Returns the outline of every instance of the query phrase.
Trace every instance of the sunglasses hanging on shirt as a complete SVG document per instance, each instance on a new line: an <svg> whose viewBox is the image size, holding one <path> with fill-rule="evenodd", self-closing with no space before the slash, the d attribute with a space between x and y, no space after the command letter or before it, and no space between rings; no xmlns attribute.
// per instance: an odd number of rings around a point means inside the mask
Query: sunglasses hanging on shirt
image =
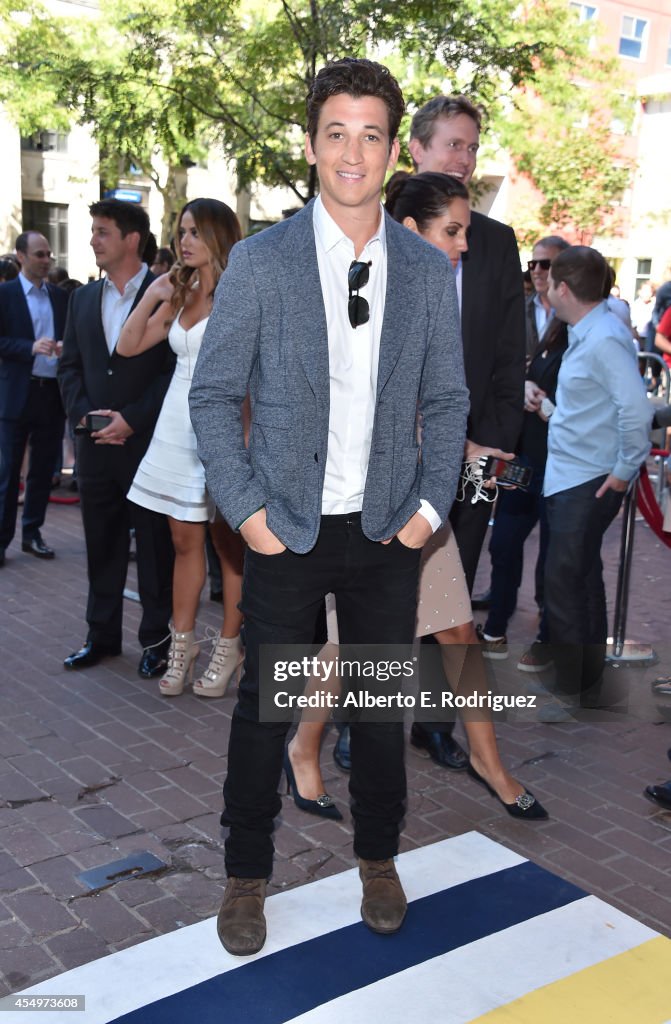
<svg viewBox="0 0 671 1024"><path fill-rule="evenodd" d="M353 329L368 322L370 315L369 305L366 299L358 295L359 289L367 285L369 278L369 268L373 262L352 261L348 273L348 287L349 291L348 308L349 321Z"/></svg>

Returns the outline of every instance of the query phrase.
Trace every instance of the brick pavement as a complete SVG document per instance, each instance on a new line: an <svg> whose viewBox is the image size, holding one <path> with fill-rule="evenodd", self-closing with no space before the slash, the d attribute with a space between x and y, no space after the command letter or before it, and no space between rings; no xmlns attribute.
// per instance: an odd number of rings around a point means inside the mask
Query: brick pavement
<svg viewBox="0 0 671 1024"><path fill-rule="evenodd" d="M40 562L12 546L0 578L0 879L0 995L14 991L72 967L216 913L224 876L219 815L232 697L206 702L187 694L171 701L159 698L155 685L136 676L138 606L127 602L125 654L84 673L65 674L61 660L84 639L85 563L78 507L51 505L44 534L58 552L54 562ZM474 829L582 886L654 928L671 934L671 817L642 798L644 785L671 776L666 754L671 732L651 700L648 682L660 669L614 669L636 695L629 715L574 725L542 725L529 721L498 726L503 759L551 811L548 823L517 822L469 778L439 769L410 748L408 752L409 804L402 846L404 850ZM285 799L277 834L277 861L271 889L291 887L353 866L350 822L339 824L306 816ZM661 645L667 634L671 555L642 524L637 526L629 635ZM86 870L138 852L152 851L167 868L147 877L122 879L102 891L91 891L76 877ZM530 545L525 582L509 638L522 644L533 636L535 621L532 597L533 549ZM333 766L329 736L322 755L325 783L342 808L347 803L347 779ZM620 532L616 525L606 543L606 577L612 594ZM219 608L205 599L198 628L216 627ZM486 583L488 559L484 558L478 585ZM671 666L667 641L662 662Z"/></svg>

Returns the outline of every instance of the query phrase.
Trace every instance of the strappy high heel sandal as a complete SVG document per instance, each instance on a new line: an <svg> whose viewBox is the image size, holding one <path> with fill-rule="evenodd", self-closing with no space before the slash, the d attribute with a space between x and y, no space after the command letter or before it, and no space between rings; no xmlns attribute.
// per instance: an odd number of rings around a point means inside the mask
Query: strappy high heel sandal
<svg viewBox="0 0 671 1024"><path fill-rule="evenodd" d="M244 659L244 651L240 636L233 638L226 638L216 633L209 665L204 672L193 684L193 690L196 695L203 697L223 697L234 676L238 683Z"/></svg>
<svg viewBox="0 0 671 1024"><path fill-rule="evenodd" d="M188 676L190 683L193 673L193 665L199 653L199 647L194 638L193 630L186 632L176 632L171 625L171 641L167 657L168 665L165 673L159 683L159 692L164 696L173 696L180 695L184 689L185 682Z"/></svg>

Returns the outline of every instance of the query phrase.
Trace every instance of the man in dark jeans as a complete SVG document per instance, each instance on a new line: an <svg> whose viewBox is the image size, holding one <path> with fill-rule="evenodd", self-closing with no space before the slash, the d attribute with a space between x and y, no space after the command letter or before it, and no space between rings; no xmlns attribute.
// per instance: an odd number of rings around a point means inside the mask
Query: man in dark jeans
<svg viewBox="0 0 671 1024"><path fill-rule="evenodd" d="M652 410L639 375L630 333L601 299L607 266L601 254L589 247L573 246L556 256L551 264L548 297L558 316L569 325L569 341L559 374L555 409L550 420L547 464L544 484L550 536L545 575L545 605L556 667L558 689L575 700L600 684L604 664L607 629L606 601L600 553L603 536L619 510L623 496L649 451L649 432Z"/></svg>
<svg viewBox="0 0 671 1024"><path fill-rule="evenodd" d="M282 804L277 793L289 723L266 723L259 718L260 651L267 644L311 644L326 593L336 594L341 640L346 644L412 642L420 549L447 516L456 488L464 442L467 405L454 275L444 255L386 216L379 203L383 179L399 155L397 133L404 106L399 87L385 67L370 61L345 58L320 70L308 98L306 156L319 173L320 196L296 215L235 246L219 286L193 380L190 398L192 420L210 491L219 509L247 541L241 608L245 615L246 660L230 734L223 824L231 827L226 843L227 888L218 919L218 935L227 951L240 956L259 951L265 940L264 896L273 858L272 823ZM405 798L402 722L354 723L351 730L353 840L363 886L362 919L375 932L392 933L402 925L407 903L394 865ZM240 407L249 389L252 413L249 446L245 446ZM417 409L425 420L421 452L415 441Z"/></svg>

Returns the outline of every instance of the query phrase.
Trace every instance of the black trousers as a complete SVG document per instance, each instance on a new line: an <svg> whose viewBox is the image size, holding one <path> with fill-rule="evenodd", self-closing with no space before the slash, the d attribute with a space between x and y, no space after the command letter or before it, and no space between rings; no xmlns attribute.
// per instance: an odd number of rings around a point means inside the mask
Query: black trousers
<svg viewBox="0 0 671 1024"><path fill-rule="evenodd" d="M594 496L606 477L602 476L586 483L552 495L546 499L549 528L549 540L545 576L545 607L557 675L557 686L563 693L576 694L598 684L603 672L607 634L607 610L601 558L601 547L603 536L621 506L624 494L610 490L600 499Z"/></svg>
<svg viewBox="0 0 671 1024"><path fill-rule="evenodd" d="M88 625L88 640L112 647L120 645L122 636L123 594L128 568L130 527L135 527L138 585L142 609L139 637L140 646L147 647L167 637L172 606L172 579L174 552L167 517L127 501L126 495L146 446L129 440L124 446L96 445L88 436L77 438L77 457L79 492L86 545L89 588L86 617Z"/></svg>
<svg viewBox="0 0 671 1024"><path fill-rule="evenodd" d="M20 474L25 448L28 443L29 459L25 488L22 520L22 541L28 541L36 536L44 523L55 468L62 445L65 418L56 379L31 379L27 399L20 417L15 420L0 418L0 548L4 549L12 542L16 527Z"/></svg>
<svg viewBox="0 0 671 1024"><path fill-rule="evenodd" d="M259 722L260 647L266 644L311 644L325 595L332 591L336 596L341 644L411 643L413 639L420 551L408 549L395 539L387 545L372 542L362 533L359 514L323 516L317 544L308 554L300 555L288 551L272 557L246 551L241 608L245 618L246 661L231 728L222 824L231 826L226 843L226 868L231 876L261 878L271 875L273 851L273 820L282 806L278 792L288 723ZM365 859L386 859L396 855L406 792L402 723L351 723L352 770L350 779L355 853Z"/></svg>

